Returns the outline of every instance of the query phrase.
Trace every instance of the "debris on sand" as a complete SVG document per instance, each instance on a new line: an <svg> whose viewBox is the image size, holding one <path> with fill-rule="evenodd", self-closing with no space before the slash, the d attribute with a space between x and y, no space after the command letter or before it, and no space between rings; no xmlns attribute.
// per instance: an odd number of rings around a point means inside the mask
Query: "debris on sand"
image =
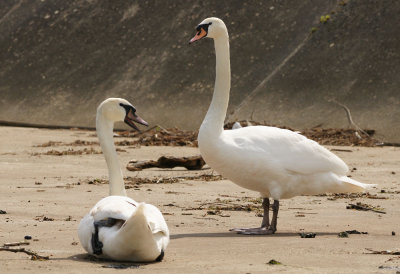
<svg viewBox="0 0 400 274"><path fill-rule="evenodd" d="M177 128L170 128L166 129L158 125L157 125L147 130L140 132L135 132L127 131L118 133L118 137L133 137L138 139L133 142L129 145L135 145L137 144L145 146L184 146L197 147L197 131L193 131L181 130Z"/></svg>
<svg viewBox="0 0 400 274"><path fill-rule="evenodd" d="M386 250L380 251L376 251L370 248L366 248L366 250L370 251L370 253L363 253L366 254L370 254L387 255L400 255L400 251L394 251Z"/></svg>
<svg viewBox="0 0 400 274"><path fill-rule="evenodd" d="M383 196L379 196L376 194L371 194L368 192L364 192L366 193L339 193L323 194L315 195L321 197L325 196L329 197L326 199L333 201L339 199L349 199L354 200L358 198L377 199L388 199L388 197Z"/></svg>
<svg viewBox="0 0 400 274"><path fill-rule="evenodd" d="M383 189L379 192L381 193L394 194L400 194L400 191L399 190L391 191Z"/></svg>
<svg viewBox="0 0 400 274"><path fill-rule="evenodd" d="M39 215L41 216L37 216L33 219L38 221L40 222L47 221L54 221L54 218L47 217L43 215Z"/></svg>
<svg viewBox="0 0 400 274"><path fill-rule="evenodd" d="M175 183L183 181L216 181L223 180L223 177L221 175L203 174L199 174L201 175L187 176L164 177L158 178L151 178L153 179L148 178L134 177L129 176L124 178L125 186L126 189L134 188L140 185L147 184L168 184ZM77 183L80 184L84 183L88 184L99 185L104 184L108 184L108 179L102 179L96 178L94 179L87 179Z"/></svg>
<svg viewBox="0 0 400 274"><path fill-rule="evenodd" d="M301 236L299 237L304 238L314 238L316 237L316 233L307 233L303 232L298 234Z"/></svg>
<svg viewBox="0 0 400 274"><path fill-rule="evenodd" d="M341 238L348 238L349 237L347 232L345 231L338 233L338 237Z"/></svg>
<svg viewBox="0 0 400 274"><path fill-rule="evenodd" d="M276 260L272 259L266 264L273 265L281 265L282 263Z"/></svg>
<svg viewBox="0 0 400 274"><path fill-rule="evenodd" d="M143 169L151 168L155 167L160 168L165 168L184 167L189 170L201 170L205 163L204 159L199 155L195 155L197 156L182 157L166 156L162 156L156 161L151 160L147 161L140 161L132 160L127 164L127 169L131 171L139 171Z"/></svg>
<svg viewBox="0 0 400 274"><path fill-rule="evenodd" d="M0 210L0 214L7 214L7 212L3 210Z"/></svg>
<svg viewBox="0 0 400 274"><path fill-rule="evenodd" d="M381 210L383 210L382 208L378 208L371 205L360 203L362 202L357 202L357 204L350 204L346 206L346 209L353 209L363 211L372 211L378 213L385 214L387 213Z"/></svg>
<svg viewBox="0 0 400 274"><path fill-rule="evenodd" d="M396 274L400 273L400 267L398 266L382 266L384 265L377 267L380 269L395 270L396 270Z"/></svg>
<svg viewBox="0 0 400 274"><path fill-rule="evenodd" d="M181 146L198 147L197 139L198 131L181 130L177 128L168 128L166 129L159 125L157 125L147 130L141 132L127 131L122 131L115 133L115 137L132 138L120 141L115 141L116 146L129 146L135 148L142 146ZM320 127L316 127L299 131L286 127L279 127L297 132L323 145L350 146L368 146L366 147L389 145L394 145L396 144L383 143L373 138L375 130L363 130L368 134L361 139L356 129L336 129L332 128L324 129ZM71 143L65 143L58 141L52 141L34 146L37 147L73 146L89 146L100 145L97 141L77 140ZM238 121L244 127L249 125L253 126L260 125L271 126L271 125L254 121ZM353 150L333 148L332 150L342 152L350 152ZM234 123L226 123L224 129L231 129Z"/></svg>
<svg viewBox="0 0 400 274"><path fill-rule="evenodd" d="M368 232L361 232L357 230L346 230L348 231L344 231L348 234L368 234Z"/></svg>
<svg viewBox="0 0 400 274"><path fill-rule="evenodd" d="M207 215L216 215L222 217L230 217L230 215L222 213L222 211L220 210L208 210L207 213Z"/></svg>
<svg viewBox="0 0 400 274"><path fill-rule="evenodd" d="M69 216L65 218L64 221L72 221L72 216Z"/></svg>
<svg viewBox="0 0 400 274"><path fill-rule="evenodd" d="M254 201L250 201L244 200L247 204L239 204L229 199L224 199L216 198L215 202L209 202L203 203L196 207L187 208L184 210L205 210L207 215L215 215L223 217L229 217L231 216L221 213L224 211L237 211L256 212L256 214L261 213L261 208L258 203L258 199L254 199Z"/></svg>
<svg viewBox="0 0 400 274"><path fill-rule="evenodd" d="M73 142L69 143L65 143L58 141L50 141L39 145L33 146L36 147L44 147L63 146L85 146L98 145L100 144L96 141L92 141L80 140L78 139Z"/></svg>
<svg viewBox="0 0 400 274"><path fill-rule="evenodd" d="M80 150L69 149L61 151L55 150L50 150L46 152L42 153L33 153L32 156L45 155L61 156L68 155L81 155L96 154L100 154L103 152L93 149L95 148L92 147L88 148L84 148Z"/></svg>

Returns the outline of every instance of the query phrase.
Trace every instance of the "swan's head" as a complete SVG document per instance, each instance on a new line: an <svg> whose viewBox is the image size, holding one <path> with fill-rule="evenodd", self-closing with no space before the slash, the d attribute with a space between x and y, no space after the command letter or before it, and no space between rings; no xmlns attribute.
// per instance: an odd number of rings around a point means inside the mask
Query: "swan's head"
<svg viewBox="0 0 400 274"><path fill-rule="evenodd" d="M215 39L222 35L227 36L228 34L227 29L224 22L220 19L215 17L209 17L211 18L204 19L196 28L197 33L196 34L190 41L189 43L192 43L206 37Z"/></svg>
<svg viewBox="0 0 400 274"><path fill-rule="evenodd" d="M131 127L139 131L138 127L136 126L134 122L147 126L149 124L136 114L136 108L130 103L126 100L121 98L109 98L102 102L99 106L97 110L97 115L100 115L106 119L112 122L123 121Z"/></svg>

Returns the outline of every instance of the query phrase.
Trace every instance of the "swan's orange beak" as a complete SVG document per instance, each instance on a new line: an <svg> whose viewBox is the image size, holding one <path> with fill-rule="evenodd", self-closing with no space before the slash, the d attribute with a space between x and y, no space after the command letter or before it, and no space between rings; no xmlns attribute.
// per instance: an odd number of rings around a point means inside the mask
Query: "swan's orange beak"
<svg viewBox="0 0 400 274"><path fill-rule="evenodd" d="M197 33L189 42L189 44L190 44L203 38L207 35L207 32L202 28L200 28L200 29Z"/></svg>

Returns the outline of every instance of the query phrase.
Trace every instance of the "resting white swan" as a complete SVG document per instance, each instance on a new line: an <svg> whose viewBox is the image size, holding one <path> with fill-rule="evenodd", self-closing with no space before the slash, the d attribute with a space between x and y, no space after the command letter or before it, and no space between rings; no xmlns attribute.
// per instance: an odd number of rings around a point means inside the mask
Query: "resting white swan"
<svg viewBox="0 0 400 274"><path fill-rule="evenodd" d="M134 121L147 126L145 121L136 115L136 110L128 101L118 98L109 98L101 103L97 109L96 124L96 129L100 144L108 166L110 194L111 195L99 201L81 221L78 230L79 239L84 249L89 253L101 257L115 260L141 262L161 261L169 241L169 231L166 223L160 211L153 205L138 202L126 197L122 173L113 141L113 126L115 121L123 121L138 131Z"/></svg>
<svg viewBox="0 0 400 274"><path fill-rule="evenodd" d="M223 125L228 105L230 88L230 71L229 38L227 29L223 21L217 18L206 18L197 27L197 34L189 41L192 43L206 37L213 38L216 52L216 75L214 93L210 106L199 130L198 141L200 152L207 164L225 177L242 187L259 192L263 198L264 217L260 228L240 228L231 230L244 234L273 234L276 230L279 205L279 199L292 197L304 194L316 194L328 192L358 192L372 186L358 182L346 176L348 169L347 165L338 157L317 143L297 133L287 130L274 127L260 126L245 127L232 130L223 130ZM269 196L274 200L272 221L269 223Z"/></svg>

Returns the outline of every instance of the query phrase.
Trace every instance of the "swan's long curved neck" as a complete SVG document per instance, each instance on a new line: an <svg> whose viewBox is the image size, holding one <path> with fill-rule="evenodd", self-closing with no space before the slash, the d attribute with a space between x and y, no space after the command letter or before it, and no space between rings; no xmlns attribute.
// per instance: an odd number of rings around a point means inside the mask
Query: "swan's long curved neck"
<svg viewBox="0 0 400 274"><path fill-rule="evenodd" d="M229 37L227 31L225 35L221 35L214 40L216 59L216 76L213 97L210 106L201 126L200 130L207 134L209 136L211 135L216 137L220 135L222 132L229 101L229 96L231 80L230 65L229 42Z"/></svg>
<svg viewBox="0 0 400 274"><path fill-rule="evenodd" d="M126 196L126 193L124 185L123 176L120 166L117 153L114 145L113 138L113 122L105 119L101 114L96 116L96 130L105 159L107 164L109 176L109 183L110 195Z"/></svg>

